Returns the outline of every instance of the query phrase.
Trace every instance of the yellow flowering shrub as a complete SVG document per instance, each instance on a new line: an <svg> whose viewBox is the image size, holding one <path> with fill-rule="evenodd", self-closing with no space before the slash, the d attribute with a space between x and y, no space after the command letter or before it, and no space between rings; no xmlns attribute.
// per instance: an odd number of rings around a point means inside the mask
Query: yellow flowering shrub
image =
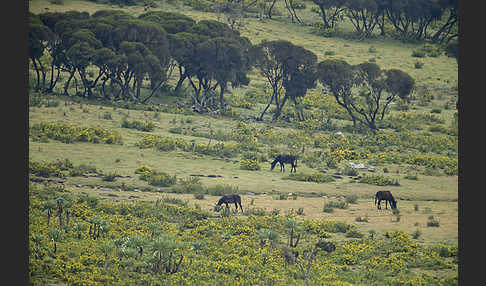
<svg viewBox="0 0 486 286"><path fill-rule="evenodd" d="M287 245L290 226L302 235L301 242L295 249L301 256L319 240L329 240L335 242L336 250L330 253L319 251L311 267L309 280L312 285L403 285L438 285L445 281L457 281L457 248L441 245L426 247L419 244L408 234L400 231L388 232L382 238L339 241L335 236L336 232L344 233L354 226L345 223L329 220L300 220L296 215L248 216L229 216L221 218L203 211L185 206L171 204L158 200L154 202L115 202L101 201L96 204L90 204L85 200L71 199L71 213L69 225L63 227L59 237L50 236L54 229L61 228L58 221L53 219L47 228L47 215L43 209L44 201L57 198L64 193L60 191L54 192L47 186L30 183L29 191L29 277L33 284L39 284L46 280L56 284L81 285L306 285L298 263L289 264L282 255L282 248ZM431 267L448 274L437 280L406 270L412 267ZM261 244L258 233L263 228L277 233L280 238L271 243ZM102 236L93 236L93 222L99 222L105 228ZM151 168L143 165L136 169L143 173ZM57 247L54 253L54 241Z"/></svg>

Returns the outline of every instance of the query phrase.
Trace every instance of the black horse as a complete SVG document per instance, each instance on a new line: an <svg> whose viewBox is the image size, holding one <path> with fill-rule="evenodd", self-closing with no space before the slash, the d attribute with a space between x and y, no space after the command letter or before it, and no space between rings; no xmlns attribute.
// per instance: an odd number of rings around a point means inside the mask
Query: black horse
<svg viewBox="0 0 486 286"><path fill-rule="evenodd" d="M230 203L234 203L237 210L238 210L238 204L240 208L243 213L243 210L241 204L241 198L239 195L235 194L231 194L229 195L225 195L221 198L219 200L217 204L219 206L224 203L226 204L226 208L229 208L228 204Z"/></svg>
<svg viewBox="0 0 486 286"><path fill-rule="evenodd" d="M389 202L391 206L392 209L396 209L397 208L396 206L397 202L396 201L392 195L390 191L378 191L375 196L375 206L377 202L378 199L378 204L377 208L380 209L381 209L381 200L385 200L385 207L387 210L387 203Z"/></svg>
<svg viewBox="0 0 486 286"><path fill-rule="evenodd" d="M276 156L274 161L271 164L271 170L273 170L274 169L276 164L279 163L280 163L280 171L285 171L285 167L284 163L289 163L291 164L291 168L290 173L291 171L291 174L293 169L295 173L296 172L297 162L297 156L294 155L280 154Z"/></svg>

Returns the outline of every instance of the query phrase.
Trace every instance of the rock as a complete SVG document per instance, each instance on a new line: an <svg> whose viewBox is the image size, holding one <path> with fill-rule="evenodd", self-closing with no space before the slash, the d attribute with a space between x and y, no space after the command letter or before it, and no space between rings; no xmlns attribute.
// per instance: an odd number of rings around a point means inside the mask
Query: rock
<svg viewBox="0 0 486 286"><path fill-rule="evenodd" d="M376 169L374 168L368 168L368 171L371 172L376 172Z"/></svg>
<svg viewBox="0 0 486 286"><path fill-rule="evenodd" d="M344 134L340 131L334 133L335 136L339 136L344 137Z"/></svg>
<svg viewBox="0 0 486 286"><path fill-rule="evenodd" d="M342 176L334 174L331 176L337 179L342 179Z"/></svg>
<svg viewBox="0 0 486 286"><path fill-rule="evenodd" d="M358 164L351 162L349 162L348 165L349 166L352 168L357 169L366 169L365 165L362 163L358 163Z"/></svg>
<svg viewBox="0 0 486 286"><path fill-rule="evenodd" d="M255 193L251 192L246 192L246 195L255 195Z"/></svg>

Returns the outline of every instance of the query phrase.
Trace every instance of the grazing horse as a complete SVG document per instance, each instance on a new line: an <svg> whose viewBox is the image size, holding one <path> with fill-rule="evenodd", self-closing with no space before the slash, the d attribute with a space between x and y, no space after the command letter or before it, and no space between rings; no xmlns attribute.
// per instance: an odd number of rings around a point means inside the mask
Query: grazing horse
<svg viewBox="0 0 486 286"><path fill-rule="evenodd" d="M226 208L229 208L228 204L230 203L234 203L237 210L238 210L238 204L240 208L243 213L243 210L241 204L241 198L239 195L235 194L230 194L232 195L225 195L221 198L219 200L217 204L219 206L224 203L226 204Z"/></svg>
<svg viewBox="0 0 486 286"><path fill-rule="evenodd" d="M385 207L387 210L387 203L389 202L391 206L392 209L396 209L396 201L392 195L390 191L378 191L375 196L375 206L377 202L378 199L378 204L377 208L380 209L381 209L381 200L385 200Z"/></svg>
<svg viewBox="0 0 486 286"><path fill-rule="evenodd" d="M271 170L273 170L276 164L279 163L280 163L280 171L285 171L285 167L284 163L289 163L291 164L291 168L290 173L291 171L291 174L293 169L295 173L296 172L297 162L297 156L294 155L280 154L276 156L274 161L271 164Z"/></svg>

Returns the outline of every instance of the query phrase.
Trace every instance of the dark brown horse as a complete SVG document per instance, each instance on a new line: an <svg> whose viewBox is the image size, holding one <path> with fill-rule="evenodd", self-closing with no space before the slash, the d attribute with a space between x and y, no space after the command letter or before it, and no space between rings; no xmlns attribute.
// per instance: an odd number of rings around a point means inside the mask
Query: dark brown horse
<svg viewBox="0 0 486 286"><path fill-rule="evenodd" d="M396 209L396 205L397 203L390 191L378 191L375 196L375 204L376 206L378 200L378 204L377 208L380 209L381 209L381 200L385 200L385 209L387 209L387 203L389 202L392 209Z"/></svg>
<svg viewBox="0 0 486 286"><path fill-rule="evenodd" d="M226 204L226 208L229 208L228 204L230 203L234 203L237 210L238 210L238 204L240 208L243 213L243 210L241 204L241 198L239 195L235 194L231 194L229 195L225 195L221 198L219 200L217 204L219 206L224 203Z"/></svg>
<svg viewBox="0 0 486 286"><path fill-rule="evenodd" d="M274 161L271 164L271 170L273 170L276 164L279 163L280 163L280 171L285 171L285 167L284 163L289 163L291 164L291 168L290 173L291 171L291 174L293 169L295 173L296 172L297 162L297 156L294 155L280 154L276 156Z"/></svg>

